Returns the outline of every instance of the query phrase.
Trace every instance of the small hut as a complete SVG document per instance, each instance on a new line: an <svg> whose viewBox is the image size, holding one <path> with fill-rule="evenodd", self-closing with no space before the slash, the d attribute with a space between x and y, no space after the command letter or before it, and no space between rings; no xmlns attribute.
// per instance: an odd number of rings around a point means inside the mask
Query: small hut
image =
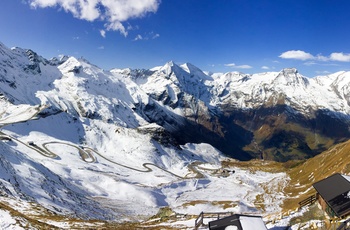
<svg viewBox="0 0 350 230"><path fill-rule="evenodd" d="M317 192L317 197L318 201L322 208L331 218L336 217L343 218L350 214L350 176L343 175L338 173L336 173L324 179L313 184L313 186Z"/></svg>

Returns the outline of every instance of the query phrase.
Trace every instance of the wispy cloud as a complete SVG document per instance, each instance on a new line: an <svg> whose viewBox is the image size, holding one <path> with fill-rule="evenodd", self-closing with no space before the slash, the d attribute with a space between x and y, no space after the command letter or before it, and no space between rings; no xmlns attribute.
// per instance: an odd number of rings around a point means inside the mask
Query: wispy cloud
<svg viewBox="0 0 350 230"><path fill-rule="evenodd" d="M314 61L308 61L304 63L304 65L309 66L318 65L316 64L319 64Z"/></svg>
<svg viewBox="0 0 350 230"><path fill-rule="evenodd" d="M291 50L283 53L279 56L280 58L287 59L293 59L298 60L307 61L309 62L305 63L307 65L311 65L318 64L314 61L324 61L322 62L331 61L346 62L350 62L350 54L346 54L341 52L337 52L331 53L328 57L320 54L316 55L313 55L304 51L300 50Z"/></svg>
<svg viewBox="0 0 350 230"><path fill-rule="evenodd" d="M104 29L100 31L101 36L105 37L107 31L118 31L125 36L127 36L130 26L125 27L123 23L132 18L139 18L143 17L148 13L155 13L158 9L161 0L128 0L130 1L122 0L27 0L32 8L61 7L66 11L72 13L74 17L84 20L90 21L101 20L105 22Z"/></svg>
<svg viewBox="0 0 350 230"><path fill-rule="evenodd" d="M303 64L303 65L310 66L318 65L321 66L341 66L337 63L331 62L322 61L324 62L319 62L311 60L312 61L308 61L304 63Z"/></svg>
<svg viewBox="0 0 350 230"><path fill-rule="evenodd" d="M265 70L269 70L271 68L267 66L262 66L261 69Z"/></svg>
<svg viewBox="0 0 350 230"><path fill-rule="evenodd" d="M156 33L158 34L153 34L152 39L156 39L156 38L160 37L160 34Z"/></svg>
<svg viewBox="0 0 350 230"><path fill-rule="evenodd" d="M138 34L134 39L134 41L143 40L143 39L142 35Z"/></svg>
<svg viewBox="0 0 350 230"><path fill-rule="evenodd" d="M248 65L237 65L234 63L230 63L228 64L224 64L224 66L238 69L249 69L253 68L252 66Z"/></svg>
<svg viewBox="0 0 350 230"><path fill-rule="evenodd" d="M332 72L326 71L314 71L318 74L330 74Z"/></svg>
<svg viewBox="0 0 350 230"><path fill-rule="evenodd" d="M99 46L98 49L101 50L102 50L106 48L103 46Z"/></svg>
<svg viewBox="0 0 350 230"><path fill-rule="evenodd" d="M161 36L159 35L161 34L155 33L153 31L143 36L139 34L137 35L136 36L133 40L133 41L146 40L152 40L157 38Z"/></svg>
<svg viewBox="0 0 350 230"><path fill-rule="evenodd" d="M106 36L106 31L104 30L100 30L100 32L101 36L105 38Z"/></svg>

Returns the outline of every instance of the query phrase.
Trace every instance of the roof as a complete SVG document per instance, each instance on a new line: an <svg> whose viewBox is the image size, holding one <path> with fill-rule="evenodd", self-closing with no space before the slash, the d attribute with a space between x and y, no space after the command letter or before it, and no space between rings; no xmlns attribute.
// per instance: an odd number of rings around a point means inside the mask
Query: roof
<svg viewBox="0 0 350 230"><path fill-rule="evenodd" d="M316 190L333 210L338 217L340 217L350 212L350 198L348 194L350 190L350 177L336 173L329 177L317 182L312 185Z"/></svg>
<svg viewBox="0 0 350 230"><path fill-rule="evenodd" d="M239 230L267 230L267 229L261 217L262 216L253 216L247 215L235 214L221 219L209 222L209 229L212 230L223 230L227 227L230 226L234 226Z"/></svg>

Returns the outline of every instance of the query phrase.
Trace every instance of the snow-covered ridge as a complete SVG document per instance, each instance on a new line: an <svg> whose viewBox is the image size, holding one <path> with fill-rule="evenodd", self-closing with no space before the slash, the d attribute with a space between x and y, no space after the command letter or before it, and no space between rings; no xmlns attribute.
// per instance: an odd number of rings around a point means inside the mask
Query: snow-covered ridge
<svg viewBox="0 0 350 230"><path fill-rule="evenodd" d="M170 62L161 67L157 67L150 70L133 70L129 69L105 71L83 59L69 58L64 56L48 61L32 51L18 48L9 49L1 44L0 49L0 85L4 95L15 103L42 104L48 103L62 110L73 109L78 113L89 111L102 114L97 103L101 102L110 105L115 103L132 109L134 104L149 104L149 95L153 99L169 105L174 109L179 107L179 100L184 97L191 101L200 102L207 107L221 107L226 104L239 108L256 108L267 105L272 106L282 101L287 105L301 112L309 112L310 110L325 109L346 114L350 113L349 89L350 85L350 72L340 72L314 78L308 78L302 75L295 69L284 69L279 72L268 72L249 75L237 72L207 74L193 65L188 63L181 65ZM117 117L112 114L104 116L106 120ZM76 98L80 99L78 107ZM133 121L134 125L139 122Z"/></svg>
<svg viewBox="0 0 350 230"><path fill-rule="evenodd" d="M258 108L262 106L273 106L279 103L281 98L286 105L290 106L301 113L309 113L320 109L338 112L348 115L350 112L349 86L350 82L350 72L340 72L324 76L319 76L315 78L308 78L300 74L296 69L292 68L283 69L279 72L268 72L253 74L251 75L237 72L219 73L206 73L189 63L178 65L173 62L169 62L162 67L154 68L146 78L140 85L142 89L149 95L152 95L157 100L170 102L175 105L179 100L178 95L184 92L203 102L207 107L219 107L226 104L230 104L238 109L253 108Z"/></svg>
<svg viewBox="0 0 350 230"><path fill-rule="evenodd" d="M283 98L283 102L302 113L309 113L311 108L315 111L319 109L327 109L331 111L341 112L348 115L350 111L350 103L348 95L349 91L348 87L350 82L350 72L341 72L326 76L322 76L315 78L308 78L298 73L296 69L284 69L280 72L271 72L249 75L238 73L236 72L217 75L212 83L216 92L214 92L216 104L232 103L238 108L256 108L262 106L273 106L279 103L279 99Z"/></svg>

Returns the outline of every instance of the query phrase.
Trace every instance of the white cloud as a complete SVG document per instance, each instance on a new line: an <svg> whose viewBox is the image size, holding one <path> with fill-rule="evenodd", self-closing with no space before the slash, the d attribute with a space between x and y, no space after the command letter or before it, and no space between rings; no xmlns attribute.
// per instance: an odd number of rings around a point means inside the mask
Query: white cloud
<svg viewBox="0 0 350 230"><path fill-rule="evenodd" d="M153 34L152 39L155 39L161 36L157 33L158 34Z"/></svg>
<svg viewBox="0 0 350 230"><path fill-rule="evenodd" d="M236 66L235 63L231 63L229 64L224 64L224 66L231 67L235 67Z"/></svg>
<svg viewBox="0 0 350 230"><path fill-rule="evenodd" d="M350 62L350 54L346 54L341 52L337 52L331 53L329 57L319 54L315 56L311 54L304 51L298 50L291 50L283 53L279 56L280 58L289 59L303 60L304 61L308 60L309 61L303 64L308 65L313 65L318 64L314 61L320 61L324 62L331 61L346 62Z"/></svg>
<svg viewBox="0 0 350 230"><path fill-rule="evenodd" d="M236 66L235 68L242 69L249 69L254 68L252 66L248 65L238 65L240 66Z"/></svg>
<svg viewBox="0 0 350 230"><path fill-rule="evenodd" d="M238 69L248 69L253 68L252 66L248 65L237 65L234 63L230 63L228 64L224 64L224 66Z"/></svg>
<svg viewBox="0 0 350 230"><path fill-rule="evenodd" d="M113 23L112 23L107 24L106 22L105 26L108 31L118 31L126 37L128 34L127 30L125 28L122 23L118 21L114 21Z"/></svg>
<svg viewBox="0 0 350 230"><path fill-rule="evenodd" d="M329 58L324 56L320 54L319 54L314 58L320 61L328 61L329 59Z"/></svg>
<svg viewBox="0 0 350 230"><path fill-rule="evenodd" d="M285 59L290 59L305 60L314 59L314 56L312 54L304 52L305 51L297 50L289 50L291 51L287 51L281 54L279 57Z"/></svg>
<svg viewBox="0 0 350 230"><path fill-rule="evenodd" d="M332 53L330 56L330 60L335 61L346 62L350 62L350 54L338 53Z"/></svg>
<svg viewBox="0 0 350 230"><path fill-rule="evenodd" d="M106 31L104 30L100 30L100 32L101 36L105 38L106 36Z"/></svg>
<svg viewBox="0 0 350 230"><path fill-rule="evenodd" d="M326 71L314 71L318 74L330 74L332 72Z"/></svg>
<svg viewBox="0 0 350 230"><path fill-rule="evenodd" d="M105 30L110 31L110 30L117 31L127 37L129 26L126 29L123 24L127 19L144 17L148 13L155 13L158 9L161 0L27 0L33 8L39 8L54 7L58 6L62 8L67 12L72 13L74 17L89 21L101 20L105 22L105 28L104 32L99 31L104 38L105 34Z"/></svg>
<svg viewBox="0 0 350 230"><path fill-rule="evenodd" d="M138 34L135 38L134 41L143 40L143 37L142 36Z"/></svg>
<svg viewBox="0 0 350 230"><path fill-rule="evenodd" d="M267 66L262 66L261 69L267 70L271 69Z"/></svg>
<svg viewBox="0 0 350 230"><path fill-rule="evenodd" d="M315 65L318 64L314 61L307 61L309 62L305 62L304 65L309 66Z"/></svg>
<svg viewBox="0 0 350 230"><path fill-rule="evenodd" d="M133 41L144 40L148 40L152 39L152 40L157 38L161 36L159 34L155 34L153 31L149 33L144 36L143 36L139 34L133 39Z"/></svg>

